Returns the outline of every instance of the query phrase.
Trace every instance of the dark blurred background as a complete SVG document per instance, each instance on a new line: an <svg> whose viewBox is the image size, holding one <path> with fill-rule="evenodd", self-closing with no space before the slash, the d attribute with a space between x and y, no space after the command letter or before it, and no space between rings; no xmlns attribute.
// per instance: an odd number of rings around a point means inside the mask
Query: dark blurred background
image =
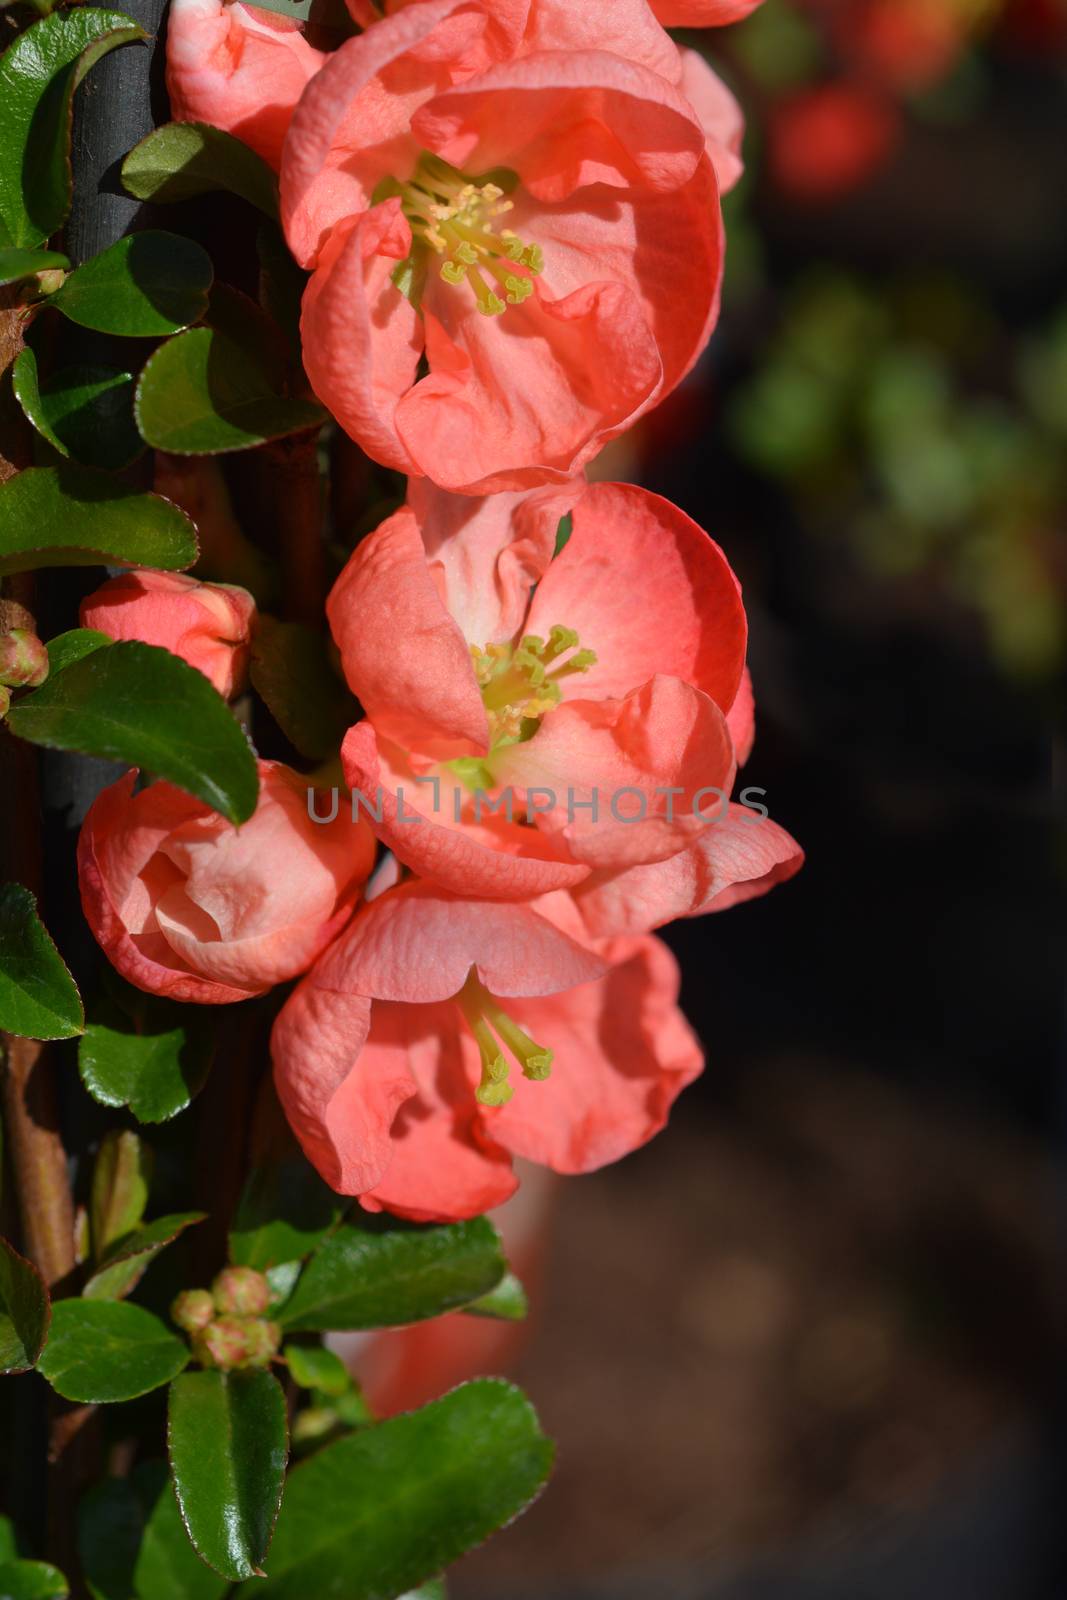
<svg viewBox="0 0 1067 1600"><path fill-rule="evenodd" d="M1065 1105L1062 787L1054 781L1067 633L1067 4L1046 0L770 0L744 25L692 37L733 86L748 113L747 177L726 203L730 250L724 314L707 358L680 393L597 466L597 475L637 479L677 501L723 543L746 588L759 730L747 777L809 853L802 876L764 900L668 931L684 970L684 1006L707 1046L708 1069L657 1143L616 1169L556 1189L531 1339L512 1362L560 1444L560 1470L542 1502L511 1532L463 1565L452 1584L460 1600L1049 1600L1067 1594L1061 1200Z"/></svg>

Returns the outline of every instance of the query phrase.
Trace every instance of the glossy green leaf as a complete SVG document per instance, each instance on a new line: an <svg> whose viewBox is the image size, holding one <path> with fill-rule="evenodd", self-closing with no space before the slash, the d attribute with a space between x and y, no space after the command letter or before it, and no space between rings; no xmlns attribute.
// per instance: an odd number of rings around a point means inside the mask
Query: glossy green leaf
<svg viewBox="0 0 1067 1600"><path fill-rule="evenodd" d="M39 434L61 454L87 466L116 471L132 462L145 448L134 424L132 407L134 379L130 373L99 366L70 367L52 375L46 386L40 384L35 353L28 347L22 350L11 368L13 388L22 410Z"/></svg>
<svg viewBox="0 0 1067 1600"><path fill-rule="evenodd" d="M188 238L160 230L151 230L124 236L107 249L74 269L48 303L74 322L94 330L119 336L156 337L174 333L199 320L206 313L213 272L210 258L200 245Z"/></svg>
<svg viewBox="0 0 1067 1600"><path fill-rule="evenodd" d="M72 197L69 146L72 96L76 87L93 64L116 45L147 37L143 30L123 13L83 6L50 14L17 36L0 60L0 213L0 246L34 247L50 237L65 221Z"/></svg>
<svg viewBox="0 0 1067 1600"><path fill-rule="evenodd" d="M168 1414L168 1448L181 1514L188 1536L202 1559L227 1578L237 1580L261 1573L281 1501L288 1447L285 1398L278 1381L267 1371L222 1373L213 1369L183 1374L171 1387Z"/></svg>
<svg viewBox="0 0 1067 1600"><path fill-rule="evenodd" d="M50 1314L49 1295L40 1273L34 1265L17 1253L7 1241L0 1237L0 1373L11 1373L29 1370L35 1365L46 1339Z"/></svg>
<svg viewBox="0 0 1067 1600"><path fill-rule="evenodd" d="M188 1227L204 1220L207 1213L193 1212L166 1216L144 1225L111 1246L104 1254L97 1269L87 1281L82 1292L86 1299L121 1299L131 1292L155 1257Z"/></svg>
<svg viewBox="0 0 1067 1600"><path fill-rule="evenodd" d="M189 1360L189 1347L151 1313L128 1301L70 1299L55 1301L49 1338L36 1366L61 1397L81 1403L110 1403L134 1399L163 1385L180 1373Z"/></svg>
<svg viewBox="0 0 1067 1600"><path fill-rule="evenodd" d="M175 202L220 189L242 197L271 217L278 216L278 181L272 170L247 144L221 129L204 123L170 123L156 129L131 150L122 165L122 181L127 191L138 198L159 203Z"/></svg>
<svg viewBox="0 0 1067 1600"><path fill-rule="evenodd" d="M48 641L47 648L51 673L57 673L97 649L108 646L113 642L108 635L93 629L73 629Z"/></svg>
<svg viewBox="0 0 1067 1600"><path fill-rule="evenodd" d="M69 1587L62 1573L52 1565L42 1562L27 1560L18 1560L13 1562L0 1564L0 1600L64 1600L69 1594Z"/></svg>
<svg viewBox="0 0 1067 1600"><path fill-rule="evenodd" d="M336 754L348 728L358 719L358 708L354 699L331 665L325 636L307 625L283 622L261 613L257 618L252 647L251 675L253 684L286 737L303 756L320 761Z"/></svg>
<svg viewBox="0 0 1067 1600"><path fill-rule="evenodd" d="M327 414L314 402L284 397L274 391L259 360L223 333L205 327L188 331L162 345L147 362L138 385L134 409L142 436L153 447L180 454L212 454L251 448L267 441L320 426Z"/></svg>
<svg viewBox="0 0 1067 1600"><path fill-rule="evenodd" d="M96 1005L79 1045L79 1070L86 1089L101 1103L112 1107L127 1106L141 1123L163 1123L186 1108L205 1083L215 1052L217 1022L202 1009L148 996L123 984L120 998L108 996Z"/></svg>
<svg viewBox="0 0 1067 1600"><path fill-rule="evenodd" d="M54 676L12 708L7 721L13 733L33 743L137 765L180 786L235 823L245 822L256 808L258 775L255 759L241 729L225 703L204 676L168 651L134 641L123 641L89 655Z"/></svg>
<svg viewBox="0 0 1067 1600"><path fill-rule="evenodd" d="M54 566L111 565L149 566L180 571L196 561L198 549L194 525L181 509L161 496L132 489L109 476L66 463L55 466L30 468L0 484L0 575Z"/></svg>
<svg viewBox="0 0 1067 1600"><path fill-rule="evenodd" d="M117 1129L109 1132L102 1141L94 1164L89 1203L90 1231L94 1257L100 1261L116 1242L133 1232L140 1223L147 1204L154 1162L151 1151L133 1130Z"/></svg>
<svg viewBox="0 0 1067 1600"><path fill-rule="evenodd" d="M305 1268L292 1295L278 1316L286 1330L322 1331L397 1326L436 1316L482 1297L498 1284L506 1269L497 1232L485 1217L450 1225L420 1225L365 1215L345 1222L323 1241Z"/></svg>
<svg viewBox="0 0 1067 1600"><path fill-rule="evenodd" d="M489 1294L471 1303L463 1309L470 1315L507 1321L523 1321L528 1313L528 1301L523 1285L516 1275L509 1271Z"/></svg>
<svg viewBox="0 0 1067 1600"><path fill-rule="evenodd" d="M221 1600L230 1587L228 1581L205 1566L195 1554L181 1521L166 1464L153 1460L137 1466L128 1478L108 1478L90 1490L79 1505L79 1553L93 1600Z"/></svg>
<svg viewBox="0 0 1067 1600"><path fill-rule="evenodd" d="M27 1038L50 1040L70 1038L83 1032L84 1014L78 989L37 913L35 896L21 884L0 885L0 1031Z"/></svg>
<svg viewBox="0 0 1067 1600"><path fill-rule="evenodd" d="M345 1203L319 1176L299 1151L253 1169L241 1197L229 1237L230 1256L234 1264L252 1267L262 1271L307 1257L341 1217Z"/></svg>
<svg viewBox="0 0 1067 1600"><path fill-rule="evenodd" d="M67 256L48 250L0 247L0 286L5 286L47 270L65 270L70 264Z"/></svg>
<svg viewBox="0 0 1067 1600"><path fill-rule="evenodd" d="M271 1555L267 1581L244 1585L238 1592L241 1600L260 1594L274 1600L382 1600L415 1588L513 1519L536 1495L551 1469L553 1447L540 1431L534 1411L519 1390L501 1381L481 1380L465 1385L419 1411L355 1432L321 1449L291 1473Z"/></svg>
<svg viewBox="0 0 1067 1600"><path fill-rule="evenodd" d="M346 1393L351 1384L351 1377L343 1361L334 1352L319 1345L302 1345L293 1343L285 1346L284 1353L293 1381L303 1388L318 1390L331 1397L337 1397Z"/></svg>

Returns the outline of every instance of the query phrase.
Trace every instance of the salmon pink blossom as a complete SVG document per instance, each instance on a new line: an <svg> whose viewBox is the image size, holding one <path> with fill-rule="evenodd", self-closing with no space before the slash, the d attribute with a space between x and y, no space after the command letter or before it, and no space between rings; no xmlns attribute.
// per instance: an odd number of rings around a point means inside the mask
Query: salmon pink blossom
<svg viewBox="0 0 1067 1600"><path fill-rule="evenodd" d="M115 640L137 640L170 650L204 674L223 697L229 699L244 689L247 678L255 603L249 592L235 585L206 583L185 575L150 569L133 569L113 577L80 603L81 627L102 631Z"/></svg>
<svg viewBox="0 0 1067 1600"><path fill-rule="evenodd" d="M742 20L755 10L762 0L649 0L652 11L665 27L698 27L727 25Z"/></svg>
<svg viewBox="0 0 1067 1600"><path fill-rule="evenodd" d="M483 0L422 0L387 17L339 48L309 84L292 119L281 168L283 222L294 255L313 272L304 300L302 327L305 364L314 389L346 430L376 461L460 493L479 494L563 482L679 382L704 348L717 315L723 240L717 183L703 124L682 88L683 60L647 10L626 0L620 13L644 18L642 29L622 28L624 53L613 53L613 32L572 21L569 47L566 15L583 7L547 7L542 20L529 0L487 7Z"/></svg>
<svg viewBox="0 0 1067 1600"><path fill-rule="evenodd" d="M347 921L372 865L375 843L367 827L342 817L330 824L315 824L308 813L306 780L278 763L260 762L260 798L254 816L239 829L188 794L163 781L136 792L132 771L100 793L87 815L79 840L78 865L83 910L95 936L115 968L136 987L182 1001L215 1004L247 999L306 970Z"/></svg>
<svg viewBox="0 0 1067 1600"><path fill-rule="evenodd" d="M655 938L621 939L590 948L566 895L548 896L535 907L481 902L455 897L421 882L390 890L364 908L291 996L276 1021L272 1042L276 1084L285 1112L308 1157L334 1189L358 1196L366 1210L388 1210L423 1222L471 1217L507 1199L517 1185L510 1158L521 1156L564 1173L587 1172L632 1152L662 1128L674 1098L702 1069L702 1052L676 1005L679 976L671 954Z"/></svg>

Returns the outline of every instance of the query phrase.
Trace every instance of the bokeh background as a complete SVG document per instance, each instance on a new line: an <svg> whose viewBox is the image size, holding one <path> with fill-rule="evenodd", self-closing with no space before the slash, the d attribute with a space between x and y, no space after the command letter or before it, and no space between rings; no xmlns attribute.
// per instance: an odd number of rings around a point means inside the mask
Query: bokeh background
<svg viewBox="0 0 1067 1600"><path fill-rule="evenodd" d="M743 581L751 620L759 736L747 776L809 852L803 875L764 900L667 933L684 969L684 1005L707 1046L708 1070L653 1146L607 1173L526 1194L512 1222L535 1306L524 1346L484 1349L485 1368L504 1362L528 1387L561 1451L556 1480L527 1518L456 1571L451 1592L461 1600L1047 1600L1067 1594L1062 1300L1064 1085L1063 788L1054 782L1067 634L1067 6L1064 0L768 0L744 25L692 37L734 87L748 113L747 177L727 202L729 264L723 318L705 362L675 397L597 466L599 475L635 479L675 499L723 543ZM464 1318L442 1360L470 1360L471 1321ZM419 1380L411 1350L397 1392Z"/></svg>

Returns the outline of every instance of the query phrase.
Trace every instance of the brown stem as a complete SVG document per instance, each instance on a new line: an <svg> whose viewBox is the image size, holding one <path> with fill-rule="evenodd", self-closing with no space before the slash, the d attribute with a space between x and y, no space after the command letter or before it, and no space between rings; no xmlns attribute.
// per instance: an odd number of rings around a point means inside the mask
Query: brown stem
<svg viewBox="0 0 1067 1600"><path fill-rule="evenodd" d="M50 1287L63 1284L75 1268L74 1215L66 1158L60 1133L54 1081L47 1057L47 1046L36 1041L2 1035L3 1064L2 1095L4 1123L14 1171L24 1246Z"/></svg>
<svg viewBox="0 0 1067 1600"><path fill-rule="evenodd" d="M278 548L286 618L320 627L326 583L325 548L323 537L324 493L318 465L318 434L317 430L277 441L262 452L268 488L277 512Z"/></svg>

